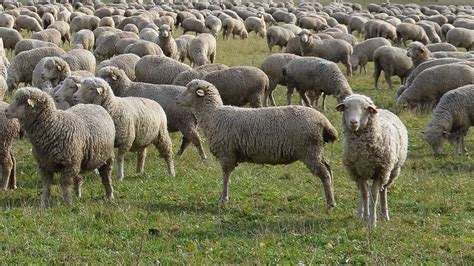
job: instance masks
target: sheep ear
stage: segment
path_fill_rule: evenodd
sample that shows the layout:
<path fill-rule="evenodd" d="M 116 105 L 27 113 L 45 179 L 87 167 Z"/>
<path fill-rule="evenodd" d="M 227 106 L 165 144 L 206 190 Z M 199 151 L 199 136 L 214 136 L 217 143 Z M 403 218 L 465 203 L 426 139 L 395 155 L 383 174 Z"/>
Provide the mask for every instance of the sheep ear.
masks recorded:
<path fill-rule="evenodd" d="M 340 112 L 344 111 L 345 107 L 346 106 L 342 103 L 340 104 L 338 104 L 335 108 L 336 110 Z"/>
<path fill-rule="evenodd" d="M 111 76 L 112 80 L 117 80 L 117 75 L 113 74 Z"/>
<path fill-rule="evenodd" d="M 82 83 L 76 83 L 77 88 L 80 88 L 81 84 Z"/>
<path fill-rule="evenodd" d="M 376 114 L 378 112 L 375 106 L 373 105 L 371 105 L 367 107 L 368 112 L 371 114 Z"/>
<path fill-rule="evenodd" d="M 27 99 L 27 103 L 30 107 L 34 108 L 36 105 L 36 101 L 32 99 Z"/>
<path fill-rule="evenodd" d="M 201 97 L 205 96 L 205 92 L 204 89 L 200 88 L 197 90 L 196 89 L 196 94 L 200 97 Z"/>
<path fill-rule="evenodd" d="M 100 95 L 102 95 L 104 91 L 105 90 L 101 87 L 97 87 L 99 88 L 96 88 L 97 93 Z"/>
<path fill-rule="evenodd" d="M 62 71 L 62 69 L 61 65 L 57 64 L 56 63 L 56 67 L 58 71 Z"/>

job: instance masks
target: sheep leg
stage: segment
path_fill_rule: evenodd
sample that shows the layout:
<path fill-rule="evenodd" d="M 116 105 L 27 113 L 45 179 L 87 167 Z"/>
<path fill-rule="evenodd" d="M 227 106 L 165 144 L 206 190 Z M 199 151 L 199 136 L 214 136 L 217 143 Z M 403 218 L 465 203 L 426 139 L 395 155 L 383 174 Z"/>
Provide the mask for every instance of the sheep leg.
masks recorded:
<path fill-rule="evenodd" d="M 187 137 L 191 139 L 191 141 L 198 151 L 199 154 L 201 158 L 201 160 L 206 160 L 207 158 L 206 154 L 205 154 L 201 144 L 202 142 L 196 129 L 197 128 L 193 128 L 191 134 Z"/>
<path fill-rule="evenodd" d="M 13 190 L 17 188 L 16 181 L 16 160 L 13 154 L 14 153 L 10 153 L 10 156 L 13 164 L 12 168 L 10 172 L 9 186 L 10 187 L 8 188 Z"/>
<path fill-rule="evenodd" d="M 322 102 L 321 106 L 323 111 L 326 112 L 326 94 L 323 94 Z"/>
<path fill-rule="evenodd" d="M 46 170 L 47 169 L 41 169 L 40 167 L 40 171 L 42 176 L 42 183 L 43 185 L 41 198 L 41 202 L 40 204 L 41 208 L 47 208 L 49 205 L 50 187 L 53 181 L 53 173 Z"/>
<path fill-rule="evenodd" d="M 375 63 L 374 70 L 374 75 L 375 89 L 378 89 L 378 81 L 382 70 L 380 65 L 377 63 Z"/>
<path fill-rule="evenodd" d="M 215 62 L 216 54 L 216 52 L 215 52 L 211 54 L 210 57 L 210 62 L 213 63 Z"/>
<path fill-rule="evenodd" d="M 313 107 L 312 106 L 307 95 L 306 95 L 305 91 L 299 90 L 298 91 L 300 95 L 300 98 L 304 101 L 305 105 L 309 107 Z"/>
<path fill-rule="evenodd" d="M 382 219 L 387 220 L 389 220 L 389 214 L 387 198 L 387 188 L 384 187 L 380 192 L 381 201 L 381 205 Z"/>
<path fill-rule="evenodd" d="M 318 156 L 315 159 L 315 155 L 321 153 L 318 151 L 316 152 L 312 152 L 310 156 L 304 162 L 307 167 L 313 175 L 318 176 L 321 180 L 323 184 L 323 188 L 324 190 L 328 209 L 334 208 L 336 204 L 335 202 L 333 190 L 332 185 L 332 172 L 328 163 Z"/>
<path fill-rule="evenodd" d="M 178 156 L 181 156 L 184 152 L 187 147 L 188 147 L 191 142 L 190 141 L 183 132 L 182 144 L 181 142 L 180 150 L 178 152 Z"/>
<path fill-rule="evenodd" d="M 221 166 L 223 174 L 223 184 L 222 191 L 221 195 L 219 199 L 219 203 L 221 207 L 224 207 L 229 198 L 228 196 L 229 186 L 229 181 L 231 172 L 234 170 L 238 163 L 231 159 L 227 159 L 226 161 L 221 162 Z"/>
<path fill-rule="evenodd" d="M 144 147 L 137 151 L 137 156 L 136 169 L 136 173 L 139 174 L 143 174 L 144 170 L 145 161 L 147 153 L 147 151 L 146 147 Z"/>
<path fill-rule="evenodd" d="M 275 89 L 277 85 L 276 82 L 270 82 L 268 89 L 265 92 L 265 101 L 264 106 L 267 107 L 268 107 L 268 102 L 270 98 L 270 100 L 272 105 L 275 106 L 276 106 L 275 101 L 273 96 L 273 92 Z"/>
<path fill-rule="evenodd" d="M 10 182 L 10 177 L 14 164 L 11 159 L 11 156 L 4 156 L 1 163 L 2 169 L 2 175 L 3 181 L 2 186 L 2 190 L 5 191 L 8 189 L 8 186 Z"/>
<path fill-rule="evenodd" d="M 376 227 L 377 216 L 376 211 L 376 206 L 378 202 L 378 197 L 380 192 L 382 188 L 382 178 L 374 178 L 371 190 L 370 213 L 370 220 L 369 225 L 373 227 Z"/>
<path fill-rule="evenodd" d="M 357 185 L 360 191 L 361 195 L 358 211 L 358 217 L 362 219 L 365 223 L 369 223 L 369 193 L 367 180 L 363 179 L 359 179 L 357 182 Z"/>
<path fill-rule="evenodd" d="M 350 62 L 350 56 L 345 57 L 342 63 L 346 66 L 346 71 L 348 76 L 352 76 L 352 66 Z"/>
<path fill-rule="evenodd" d="M 165 160 L 166 161 L 169 175 L 173 177 L 175 176 L 175 170 L 173 157 L 172 146 L 172 142 L 168 134 L 162 133 L 161 133 L 159 137 L 159 139 L 157 143 L 155 143 L 155 146 L 158 150 L 160 154 Z"/>
<path fill-rule="evenodd" d="M 63 199 L 64 203 L 68 205 L 71 204 L 70 189 L 73 183 L 73 180 L 76 179 L 76 174 L 75 174 L 72 172 L 64 172 L 62 176 L 59 181 L 61 187 Z"/>
<path fill-rule="evenodd" d="M 81 187 L 83 183 L 83 177 L 81 175 L 77 175 L 74 179 L 74 189 L 75 193 L 78 198 L 81 198 L 82 194 L 81 193 Z"/>
<path fill-rule="evenodd" d="M 113 159 L 111 158 L 107 160 L 105 164 L 98 169 L 106 194 L 106 198 L 110 200 L 114 199 L 113 193 L 112 180 L 111 175 L 113 163 Z"/>
<path fill-rule="evenodd" d="M 119 182 L 123 181 L 124 175 L 124 161 L 125 151 L 118 150 L 117 161 L 117 178 Z"/>

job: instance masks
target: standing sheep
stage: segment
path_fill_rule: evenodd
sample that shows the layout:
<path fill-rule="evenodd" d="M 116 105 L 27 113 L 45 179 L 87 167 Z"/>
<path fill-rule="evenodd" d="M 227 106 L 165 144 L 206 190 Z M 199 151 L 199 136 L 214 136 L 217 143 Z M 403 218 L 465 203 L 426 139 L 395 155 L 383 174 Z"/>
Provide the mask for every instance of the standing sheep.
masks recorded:
<path fill-rule="evenodd" d="M 189 45 L 191 41 L 191 40 L 195 38 L 195 36 L 186 34 L 187 35 L 181 35 L 181 36 L 176 38 L 175 40 L 177 47 L 178 55 L 178 59 L 180 62 L 184 62 L 188 55 Z"/>
<path fill-rule="evenodd" d="M 70 67 L 71 71 L 77 71 L 81 70 L 88 71 L 94 73 L 95 71 L 96 64 L 96 60 L 94 56 L 90 51 L 83 49 L 72 49 L 65 54 L 61 56 L 60 57 L 66 61 Z"/>
<path fill-rule="evenodd" d="M 467 51 L 474 50 L 474 30 L 467 29 L 461 28 L 456 28 L 449 30 L 446 35 L 446 38 L 447 42 L 457 47 L 461 47 L 466 49 Z"/>
<path fill-rule="evenodd" d="M 129 79 L 133 81 L 136 79 L 135 68 L 135 67 L 137 63 L 140 59 L 141 58 L 134 54 L 123 54 L 115 56 L 114 57 L 108 60 L 103 61 L 97 66 L 96 71 L 97 72 L 102 68 L 107 66 L 111 66 L 116 67 L 123 70 L 125 74 L 129 77 Z"/>
<path fill-rule="evenodd" d="M 269 48 L 270 54 L 272 51 L 273 46 L 277 45 L 278 46 L 282 49 L 286 46 L 288 42 L 291 38 L 295 37 L 295 34 L 291 31 L 285 28 L 278 26 L 273 26 L 269 27 L 266 33 L 267 39 L 267 44 Z"/>
<path fill-rule="evenodd" d="M 367 73 L 366 66 L 368 62 L 373 62 L 373 58 L 375 50 L 380 47 L 386 45 L 391 46 L 391 43 L 387 39 L 379 37 L 375 37 L 364 41 L 355 45 L 353 48 L 353 53 L 350 57 L 350 61 L 353 71 L 357 70 L 358 66 L 360 66 L 360 74 L 362 74 L 362 70 L 364 70 L 364 73 Z"/>
<path fill-rule="evenodd" d="M 205 26 L 214 37 L 217 38 L 217 34 L 222 28 L 222 23 L 220 19 L 215 16 L 211 15 L 205 18 Z"/>
<path fill-rule="evenodd" d="M 228 39 L 231 34 L 232 34 L 234 40 L 235 36 L 236 35 L 240 36 L 241 39 L 245 39 L 248 37 L 248 33 L 243 22 L 241 20 L 232 18 L 227 18 L 222 22 L 223 34 L 223 39 Z"/>
<path fill-rule="evenodd" d="M 21 41 L 23 38 L 19 32 L 13 29 L 4 28 L 0 27 L 0 38 L 2 38 L 4 43 L 4 48 L 7 49 L 14 50 L 17 43 Z"/>
<path fill-rule="evenodd" d="M 201 79 L 206 75 L 213 72 L 221 70 L 228 69 L 229 67 L 225 65 L 221 64 L 207 64 L 202 66 L 198 67 L 185 71 L 181 72 L 173 81 L 173 85 L 186 86 L 187 83 L 194 79 Z"/>
<path fill-rule="evenodd" d="M 183 29 L 183 34 L 185 34 L 190 31 L 195 32 L 196 36 L 197 35 L 201 33 L 206 33 L 210 31 L 205 27 L 204 21 L 202 21 L 196 18 L 185 18 L 181 25 Z"/>
<path fill-rule="evenodd" d="M 114 125 L 110 116 L 102 107 L 94 105 L 77 105 L 65 111 L 57 110 L 52 99 L 47 93 L 34 88 L 23 88 L 16 92 L 14 102 L 4 111 L 8 119 L 19 118 L 21 124 L 33 146 L 33 154 L 38 163 L 43 183 L 43 189 L 41 197 L 41 207 L 46 208 L 49 204 L 50 187 L 53 182 L 54 173 L 61 173 L 60 181 L 64 202 L 68 204 L 71 202 L 70 189 L 73 183 L 76 196 L 81 197 L 80 188 L 83 182 L 81 173 L 97 169 L 101 175 L 107 198 L 113 200 L 113 191 L 110 174 L 112 169 L 113 157 L 113 150 L 115 135 Z"/>
<path fill-rule="evenodd" d="M 216 40 L 212 34 L 204 33 L 197 36 L 196 38 L 192 39 L 189 45 L 188 56 L 192 66 L 201 66 L 206 64 L 210 61 L 210 63 L 214 63 L 216 58 Z M 208 60 L 209 57 L 209 61 Z"/>
<path fill-rule="evenodd" d="M 391 184 L 396 180 L 407 157 L 408 141 L 407 129 L 397 116 L 387 110 L 377 108 L 369 97 L 355 94 L 348 97 L 335 108 L 343 113 L 342 122 L 344 130 L 343 163 L 351 177 L 356 183 L 361 195 L 358 211 L 358 217 L 364 220 L 366 224 L 375 227 L 377 219 L 376 209 L 379 193 L 381 198 L 381 212 L 384 219 L 389 220 L 389 213 L 387 199 L 387 191 Z M 373 180 L 370 194 L 367 181 Z"/>
<path fill-rule="evenodd" d="M 222 206 L 228 201 L 229 178 L 231 173 L 239 163 L 246 162 L 262 164 L 287 164 L 297 161 L 302 161 L 315 176 L 319 176 L 323 184 L 328 209 L 334 207 L 335 203 L 332 186 L 332 171 L 322 155 L 324 143 L 331 142 L 337 139 L 337 132 L 325 116 L 315 110 L 304 107 L 280 107 L 256 109 L 250 109 L 231 106 L 224 106 L 217 89 L 210 83 L 200 80 L 194 80 L 187 85 L 187 90 L 181 93 L 176 100 L 179 105 L 191 108 L 209 141 L 210 150 L 217 158 L 221 166 L 223 174 L 223 189 L 219 201 Z"/>
<path fill-rule="evenodd" d="M 418 41 L 426 45 L 427 44 L 429 43 L 429 39 L 424 30 L 421 26 L 409 23 L 401 23 L 396 27 L 397 31 L 397 38 L 395 42 L 398 46 L 400 46 L 402 42 L 406 47 L 406 41 L 409 40 L 414 41 Z"/>
<path fill-rule="evenodd" d="M 434 110 L 431 118 L 423 132 L 425 139 L 433 149 L 435 156 L 441 155 L 444 139 L 447 139 L 455 145 L 456 151 L 459 155 L 463 155 L 467 150 L 465 147 L 464 139 L 467 134 L 469 127 L 474 126 L 474 85 L 470 84 L 445 93 L 441 98 L 440 101 Z"/>
<path fill-rule="evenodd" d="M 253 30 L 256 34 L 260 35 L 261 38 L 264 38 L 266 35 L 266 25 L 263 17 L 260 13 L 260 17 L 256 17 L 252 16 L 247 18 L 244 22 L 245 27 L 248 33 L 252 32 Z"/>
<path fill-rule="evenodd" d="M 12 151 L 12 147 L 13 141 L 19 137 L 20 133 L 20 125 L 18 119 L 8 119 L 5 115 L 5 110 L 8 106 L 8 104 L 4 102 L 0 101 L 0 167 L 2 170 L 1 174 L 3 182 L 2 185 L 2 190 L 5 191 L 8 189 L 16 189 L 16 160 Z"/>
<path fill-rule="evenodd" d="M 54 29 L 44 29 L 46 30 L 39 31 L 32 34 L 31 38 L 33 39 L 40 40 L 53 43 L 57 45 L 57 46 L 61 46 L 62 43 L 62 39 L 61 34 L 58 30 Z"/>
<path fill-rule="evenodd" d="M 16 55 L 24 51 L 31 50 L 42 47 L 58 47 L 57 45 L 49 42 L 39 40 L 31 39 L 23 39 L 16 44 L 14 48 L 15 54 Z"/>
<path fill-rule="evenodd" d="M 91 51 L 93 49 L 95 41 L 94 35 L 92 31 L 88 29 L 82 29 L 75 34 L 72 45 L 71 49 L 83 49 Z"/>
<path fill-rule="evenodd" d="M 381 46 L 375 50 L 374 55 L 374 78 L 375 88 L 378 89 L 378 80 L 380 75 L 383 69 L 384 73 L 385 79 L 388 84 L 390 89 L 392 89 L 392 84 L 391 77 L 395 75 L 399 76 L 402 84 L 411 72 L 413 65 L 411 58 L 407 56 L 405 50 L 397 47 L 387 46 Z"/>
<path fill-rule="evenodd" d="M 191 69 L 189 66 L 179 62 L 173 59 L 163 56 L 155 56 L 149 55 L 143 57 L 137 62 L 135 66 L 135 70 L 136 80 L 140 82 L 150 83 L 157 84 L 172 84 L 177 75 L 182 72 Z"/>
<path fill-rule="evenodd" d="M 170 26 L 166 24 L 164 24 L 159 27 L 159 33 L 158 44 L 162 50 L 164 55 L 171 58 L 176 59 L 178 59 L 178 49 L 175 41 L 172 35 L 172 30 Z"/>
<path fill-rule="evenodd" d="M 120 98 L 115 96 L 109 85 L 103 80 L 99 78 L 87 78 L 82 82 L 80 87 L 72 98 L 75 102 L 95 104 L 102 106 L 110 115 L 114 123 L 116 132 L 115 137 L 115 147 L 118 148 L 117 161 L 117 179 L 122 182 L 124 175 L 124 157 L 126 152 L 131 151 L 137 151 L 137 163 L 136 172 L 141 175 L 144 170 L 146 151 L 147 145 L 154 144 L 166 162 L 168 167 L 168 171 L 171 176 L 175 176 L 172 148 L 172 143 L 167 131 L 167 119 L 162 107 L 156 102 L 152 100 L 143 98 L 131 97 Z"/>

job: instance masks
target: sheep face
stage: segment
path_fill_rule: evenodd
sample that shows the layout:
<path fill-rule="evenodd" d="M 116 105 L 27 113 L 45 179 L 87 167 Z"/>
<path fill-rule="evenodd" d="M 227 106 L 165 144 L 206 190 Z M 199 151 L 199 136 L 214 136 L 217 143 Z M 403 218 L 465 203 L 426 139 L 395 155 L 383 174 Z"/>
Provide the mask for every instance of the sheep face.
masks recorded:
<path fill-rule="evenodd" d="M 125 72 L 121 69 L 114 67 L 104 67 L 97 72 L 97 77 L 99 77 L 104 80 L 113 88 L 117 87 L 119 84 L 123 84 L 125 79 L 127 79 Z"/>
<path fill-rule="evenodd" d="M 343 112 L 343 122 L 344 126 L 354 132 L 365 128 L 369 120 L 369 118 L 377 113 L 377 110 L 370 98 L 360 95 L 351 95 L 345 99 L 342 103 L 336 106 L 336 110 Z"/>
<path fill-rule="evenodd" d="M 74 103 L 96 104 L 101 105 L 104 101 L 110 88 L 108 86 L 104 80 L 97 78 L 86 78 L 81 84 L 79 88 L 74 94 L 72 98 Z"/>
<path fill-rule="evenodd" d="M 426 141 L 432 148 L 435 156 L 439 156 L 442 152 L 444 138 L 443 135 L 446 136 L 450 133 L 447 132 L 439 129 L 431 128 L 426 128 L 423 132 L 424 137 Z"/>
<path fill-rule="evenodd" d="M 302 43 L 306 44 L 311 42 L 311 34 L 310 32 L 306 30 L 302 30 L 298 35 L 301 43 Z"/>
<path fill-rule="evenodd" d="M 45 62 L 44 68 L 42 72 L 41 71 L 41 76 L 43 79 L 50 80 L 58 78 L 61 72 L 64 71 L 65 66 L 60 62 L 56 60 L 50 59 Z"/>
<path fill-rule="evenodd" d="M 191 80 L 186 86 L 187 90 L 178 95 L 175 101 L 177 105 L 187 107 L 192 107 L 194 108 L 203 105 L 207 102 L 211 103 L 217 99 L 217 104 L 222 105 L 222 101 L 219 94 L 217 90 L 211 83 L 201 80 Z"/>
<path fill-rule="evenodd" d="M 163 25 L 161 25 L 159 29 L 159 36 L 165 39 L 170 37 L 171 35 L 172 30 L 171 29 L 169 26 L 170 25 L 165 24 Z"/>
<path fill-rule="evenodd" d="M 17 118 L 21 120 L 27 117 L 37 117 L 35 116 L 43 111 L 43 109 L 50 103 L 46 99 L 46 97 L 39 98 L 29 94 L 27 90 L 33 90 L 35 94 L 43 93 L 39 89 L 33 88 L 27 88 L 25 89 L 20 89 L 15 95 L 15 99 L 5 110 L 5 116 L 9 119 Z"/>
<path fill-rule="evenodd" d="M 64 109 L 62 110 L 69 108 L 72 104 L 73 106 L 73 99 L 72 101 L 73 96 L 80 86 L 80 82 L 77 78 L 73 77 L 69 77 L 64 80 L 60 89 L 56 91 L 55 96 L 54 94 L 54 99 L 58 106 L 62 106 L 59 108 Z M 66 108 L 61 108 L 63 106 Z"/>

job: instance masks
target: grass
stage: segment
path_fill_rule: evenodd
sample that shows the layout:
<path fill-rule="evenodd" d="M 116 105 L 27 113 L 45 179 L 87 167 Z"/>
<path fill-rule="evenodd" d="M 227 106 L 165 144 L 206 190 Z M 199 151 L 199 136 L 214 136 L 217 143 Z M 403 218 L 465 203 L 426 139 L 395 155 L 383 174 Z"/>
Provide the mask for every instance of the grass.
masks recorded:
<path fill-rule="evenodd" d="M 329 213 L 325 211 L 325 201 L 320 180 L 313 177 L 302 163 L 280 166 L 242 164 L 233 173 L 228 206 L 224 209 L 218 208 L 217 201 L 221 187 L 220 166 L 212 156 L 206 162 L 201 162 L 195 149 L 191 148 L 181 157 L 175 160 L 177 175 L 174 179 L 167 176 L 165 162 L 157 157 L 156 149 L 150 148 L 145 174 L 138 176 L 133 174 L 135 155 L 128 154 L 125 171 L 128 175 L 122 183 L 114 183 L 116 199 L 112 202 L 104 201 L 102 184 L 96 174 L 88 174 L 83 189 L 83 198 L 74 200 L 71 206 L 61 204 L 59 187 L 53 187 L 51 208 L 44 210 L 39 209 L 39 196 L 41 184 L 36 164 L 31 154 L 31 146 L 27 140 L 18 141 L 14 146 L 18 162 L 18 190 L 0 193 L 0 261 L 5 264 L 49 264 L 53 263 L 94 264 L 150 264 L 159 262 L 167 264 L 222 264 L 232 263 L 255 264 L 337 263 L 364 264 L 387 263 L 400 264 L 474 264 L 474 187 L 472 183 L 474 168 L 474 158 L 454 156 L 452 146 L 445 146 L 446 156 L 435 160 L 420 133 L 430 116 L 420 114 L 400 113 L 401 120 L 408 126 L 410 138 L 408 159 L 399 178 L 388 194 L 392 221 L 380 222 L 376 229 L 368 229 L 354 216 L 359 193 L 342 166 L 342 139 L 326 146 L 325 155 L 329 160 L 334 172 L 334 184 L 337 207 Z M 268 53 L 265 41 L 252 34 L 248 40 L 222 41 L 219 37 L 217 61 L 229 65 L 258 65 Z M 372 97 L 379 107 L 395 110 L 394 102 L 395 90 L 389 90 L 384 82 L 379 90 L 373 90 L 372 63 L 366 76 L 357 74 L 348 79 L 354 91 Z M 342 135 L 340 114 L 334 111 L 335 101 L 329 97 L 327 116 Z M 285 88 L 279 87 L 275 93 L 278 105 L 285 105 Z M 178 150 L 181 135 L 176 132 L 173 136 L 174 151 Z M 471 130 L 466 142 L 469 148 L 473 150 L 474 137 Z M 294 103 L 299 98 L 294 94 Z M 398 78 L 393 78 L 397 86 Z"/>

